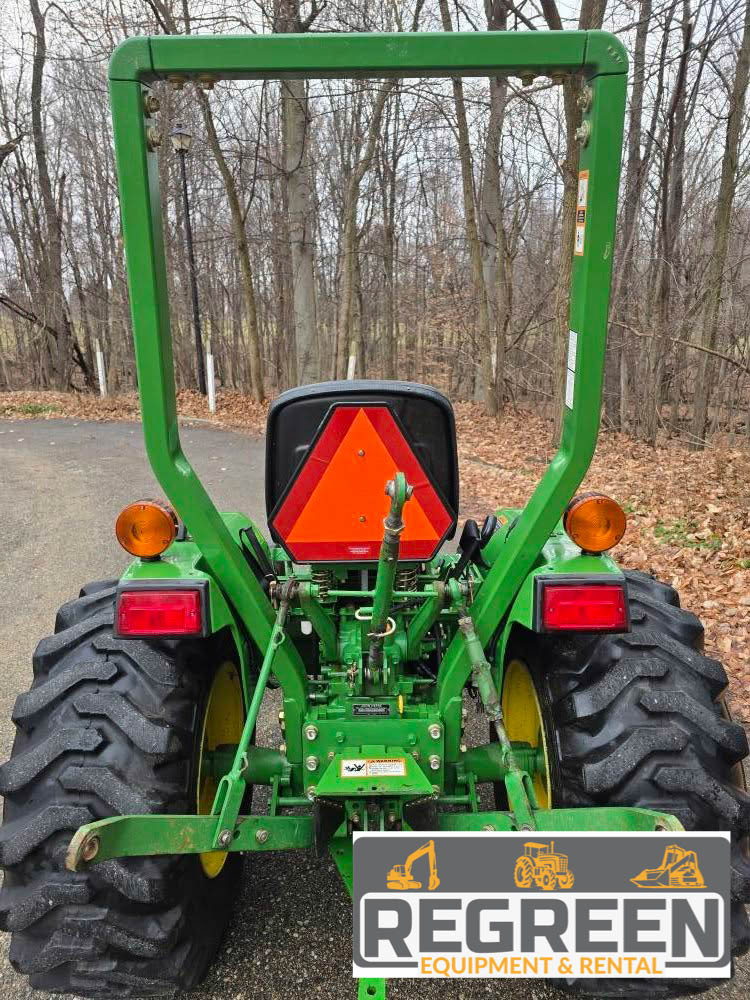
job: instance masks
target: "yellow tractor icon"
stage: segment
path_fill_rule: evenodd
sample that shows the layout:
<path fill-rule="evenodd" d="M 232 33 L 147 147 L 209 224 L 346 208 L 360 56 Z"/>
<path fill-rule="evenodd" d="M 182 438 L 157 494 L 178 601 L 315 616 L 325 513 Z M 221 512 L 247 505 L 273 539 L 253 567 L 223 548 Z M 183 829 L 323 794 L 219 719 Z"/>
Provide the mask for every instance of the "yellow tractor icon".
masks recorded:
<path fill-rule="evenodd" d="M 661 866 L 655 869 L 645 869 L 638 875 L 629 880 L 641 888 L 705 888 L 705 883 L 697 862 L 697 856 L 695 851 L 685 849 L 673 843 L 666 848 Z"/>
<path fill-rule="evenodd" d="M 539 888 L 548 891 L 554 890 L 556 886 L 562 889 L 571 889 L 574 882 L 574 875 L 568 866 L 568 855 L 554 852 L 554 840 L 547 844 L 530 842 L 524 843 L 524 854 L 517 859 L 514 870 L 514 881 L 518 888 L 529 888 L 533 880 Z"/>
<path fill-rule="evenodd" d="M 409 855 L 404 865 L 396 865 L 387 873 L 387 889 L 398 890 L 418 889 L 422 888 L 422 883 L 415 880 L 412 876 L 412 867 L 415 861 L 426 855 L 429 862 L 429 880 L 428 887 L 429 891 L 434 891 L 440 884 L 437 871 L 434 841 L 430 840 Z"/>

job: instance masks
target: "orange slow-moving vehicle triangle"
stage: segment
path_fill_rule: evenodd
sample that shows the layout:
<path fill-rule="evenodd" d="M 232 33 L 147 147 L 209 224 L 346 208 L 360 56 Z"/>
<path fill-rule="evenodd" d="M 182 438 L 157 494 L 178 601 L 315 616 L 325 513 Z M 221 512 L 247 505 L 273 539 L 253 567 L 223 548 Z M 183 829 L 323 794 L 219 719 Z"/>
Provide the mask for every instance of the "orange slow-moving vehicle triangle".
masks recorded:
<path fill-rule="evenodd" d="M 360 409 L 287 538 L 290 544 L 299 541 L 382 541 L 383 521 L 389 509 L 389 499 L 384 493 L 385 485 L 398 470 L 394 459 L 375 430 L 364 410 Z M 401 537 L 403 541 L 413 538 L 426 538 L 436 542 L 439 536 L 426 517 L 416 496 L 405 504 L 403 515 L 405 527 Z"/>
<path fill-rule="evenodd" d="M 415 491 L 403 509 L 404 530 L 401 536 L 401 559 L 426 559 L 433 554 L 453 521 L 387 408 L 342 406 L 334 410 L 323 432 L 300 469 L 294 483 L 273 518 L 273 524 L 293 557 L 299 561 L 370 560 L 377 558 L 383 533 L 383 521 L 390 506 L 384 487 L 397 471 L 403 471 Z"/>

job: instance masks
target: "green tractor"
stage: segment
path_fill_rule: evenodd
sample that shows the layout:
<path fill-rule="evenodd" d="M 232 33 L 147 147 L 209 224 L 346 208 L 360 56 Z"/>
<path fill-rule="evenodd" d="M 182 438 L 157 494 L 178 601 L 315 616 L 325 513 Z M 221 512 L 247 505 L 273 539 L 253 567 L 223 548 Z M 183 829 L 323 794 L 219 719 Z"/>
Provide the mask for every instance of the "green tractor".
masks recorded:
<path fill-rule="evenodd" d="M 733 954 L 748 948 L 750 802 L 741 777 L 747 737 L 724 708 L 725 669 L 702 652 L 703 629 L 670 586 L 641 573 L 621 571 L 606 553 L 624 534 L 624 513 L 601 494 L 577 496 L 597 439 L 628 62 L 619 40 L 603 32 L 135 38 L 121 45 L 110 60 L 111 99 L 145 440 L 151 465 L 169 502 L 138 501 L 119 515 L 117 537 L 136 558 L 120 579 L 90 584 L 58 611 L 54 635 L 41 641 L 33 657 L 34 684 L 15 703 L 16 738 L 11 758 L 0 770 L 5 806 L 0 842 L 2 926 L 12 933 L 10 960 L 35 989 L 101 998 L 173 995 L 199 984 L 219 949 L 239 882 L 240 852 L 314 849 L 331 857 L 351 890 L 353 831 L 574 831 L 731 830 Z M 244 515 L 217 511 L 181 449 L 178 432 L 155 143 L 157 103 L 148 88 L 156 80 L 304 77 L 572 75 L 583 78 L 578 223 L 573 268 L 565 420 L 560 448 L 523 510 L 501 509 L 462 527 L 457 551 L 442 551 L 458 526 L 458 476 L 453 413 L 448 399 L 432 389 L 402 382 L 337 382 L 294 389 L 275 400 L 268 417 L 266 493 L 270 542 Z M 709 985 L 693 981 L 600 980 L 562 984 L 600 996 L 667 996 Z M 281 746 L 257 746 L 256 721 L 269 682 L 281 688 Z M 490 728 L 482 745 L 466 746 L 466 706 L 472 698 L 483 710 Z M 249 794 L 255 785 L 269 786 L 268 808 L 251 815 Z M 385 983 L 361 979 L 360 997 L 383 998 Z M 494 809 L 481 808 L 481 784 L 494 786 Z"/>

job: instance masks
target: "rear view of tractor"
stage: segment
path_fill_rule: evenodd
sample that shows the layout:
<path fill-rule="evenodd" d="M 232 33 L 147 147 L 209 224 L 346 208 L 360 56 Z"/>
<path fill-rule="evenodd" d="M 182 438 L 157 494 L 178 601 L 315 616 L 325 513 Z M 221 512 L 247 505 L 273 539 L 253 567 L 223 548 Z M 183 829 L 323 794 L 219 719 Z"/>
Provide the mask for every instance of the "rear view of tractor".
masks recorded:
<path fill-rule="evenodd" d="M 117 538 L 135 558 L 121 578 L 88 585 L 58 612 L 54 634 L 36 647 L 32 689 L 18 697 L 12 715 L 18 731 L 11 758 L 0 770 L 5 816 L 0 838 L 2 924 L 12 935 L 10 961 L 37 989 L 103 998 L 174 995 L 199 983 L 216 955 L 238 890 L 240 852 L 312 849 L 332 857 L 350 891 L 354 831 L 425 830 L 425 845 L 383 875 L 392 890 L 439 885 L 430 831 L 528 831 L 530 839 L 517 872 L 545 889 L 573 887 L 566 857 L 533 836 L 556 831 L 730 830 L 733 836 L 732 937 L 735 955 L 748 947 L 750 801 L 741 778 L 747 738 L 725 709 L 726 672 L 702 650 L 703 629 L 671 587 L 641 573 L 622 572 L 608 554 L 626 530 L 623 509 L 603 494 L 574 495 L 587 470 L 597 436 L 627 62 L 618 40 L 599 32 L 462 35 L 210 37 L 133 39 L 115 52 L 109 73 L 147 455 L 168 500 L 136 500 L 118 518 Z M 434 389 L 403 382 L 333 382 L 291 390 L 275 400 L 268 417 L 266 475 L 267 533 L 239 513 L 218 513 L 179 446 L 156 164 L 148 139 L 154 101 L 144 101 L 150 82 L 165 77 L 551 74 L 582 73 L 587 97 L 581 158 L 588 222 L 582 251 L 574 256 L 566 415 L 561 447 L 525 508 L 497 510 L 458 529 L 459 479 L 451 402 Z M 676 995 L 684 986 L 668 979 L 564 984 L 602 996 Z M 270 679 L 282 689 L 278 746 L 259 746 L 255 726 Z M 487 723 L 478 745 L 468 745 L 467 707 L 478 705 Z M 269 787 L 268 808 L 251 814 L 253 786 Z M 362 980 L 360 996 L 384 996 L 383 982 Z M 482 808 L 481 784 L 494 786 L 494 809 Z"/>

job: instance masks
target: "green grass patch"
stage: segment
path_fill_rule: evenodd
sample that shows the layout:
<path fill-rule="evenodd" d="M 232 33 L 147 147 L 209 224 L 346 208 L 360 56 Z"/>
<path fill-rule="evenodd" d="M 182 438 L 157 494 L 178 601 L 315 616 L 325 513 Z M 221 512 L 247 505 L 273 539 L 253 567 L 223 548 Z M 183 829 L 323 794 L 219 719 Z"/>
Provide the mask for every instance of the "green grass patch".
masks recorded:
<path fill-rule="evenodd" d="M 648 514 L 648 510 L 644 508 L 642 504 L 636 504 L 632 500 L 621 505 L 624 512 L 628 515 L 642 516 Z"/>
<path fill-rule="evenodd" d="M 60 412 L 58 408 L 49 404 L 24 404 L 19 406 L 11 407 L 12 410 L 25 415 L 36 416 L 56 412 Z"/>
<path fill-rule="evenodd" d="M 695 535 L 699 529 L 697 524 L 691 520 L 676 520 L 672 522 L 666 522 L 659 520 L 654 527 L 654 535 L 663 542 L 684 548 L 705 549 L 716 551 L 722 547 L 722 539 L 714 533 L 705 538 L 696 538 Z"/>

